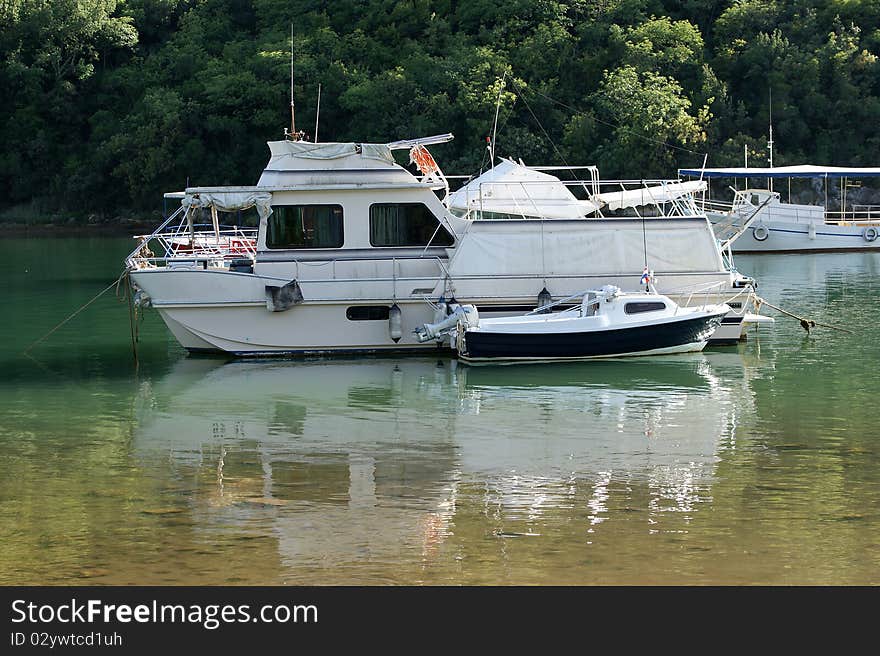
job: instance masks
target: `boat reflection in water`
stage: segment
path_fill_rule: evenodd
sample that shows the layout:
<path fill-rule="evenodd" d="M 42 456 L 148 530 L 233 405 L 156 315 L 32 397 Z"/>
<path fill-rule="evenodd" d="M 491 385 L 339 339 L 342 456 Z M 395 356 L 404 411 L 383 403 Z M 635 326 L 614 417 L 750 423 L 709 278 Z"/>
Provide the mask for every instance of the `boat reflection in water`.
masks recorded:
<path fill-rule="evenodd" d="M 135 450 L 141 459 L 168 459 L 176 476 L 200 482 L 190 501 L 195 523 L 202 531 L 247 530 L 269 532 L 277 539 L 281 560 L 288 571 L 332 567 L 341 580 L 357 581 L 346 568 L 369 562 L 400 566 L 433 558 L 454 534 L 476 530 L 491 535 L 538 535 L 542 523 L 576 519 L 585 531 L 596 531 L 610 512 L 613 483 L 641 490 L 624 504 L 642 503 L 648 518 L 668 510 L 691 512 L 709 491 L 717 461 L 736 439 L 737 427 L 754 412 L 746 355 L 715 352 L 657 358 L 649 362 L 613 361 L 520 367 L 465 367 L 450 359 L 421 359 L 294 362 L 184 359 L 165 377 L 142 387 Z"/>

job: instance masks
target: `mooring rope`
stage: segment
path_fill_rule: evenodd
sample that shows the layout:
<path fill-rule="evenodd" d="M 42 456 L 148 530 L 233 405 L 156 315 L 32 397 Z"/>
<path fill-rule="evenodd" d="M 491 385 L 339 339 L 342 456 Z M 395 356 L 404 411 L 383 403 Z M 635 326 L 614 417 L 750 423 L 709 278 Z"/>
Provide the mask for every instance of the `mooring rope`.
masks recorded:
<path fill-rule="evenodd" d="M 755 299 L 756 309 L 759 309 L 761 305 L 765 305 L 785 315 L 798 320 L 803 328 L 809 335 L 812 328 L 818 326 L 824 327 L 850 334 L 855 332 L 841 327 L 823 323 L 796 315 L 772 304 L 768 302 L 764 299 L 756 296 Z"/>
<path fill-rule="evenodd" d="M 120 297 L 120 287 L 124 280 L 125 288 L 124 295 L 127 302 L 129 313 L 130 336 L 135 369 L 139 366 L 137 347 L 139 340 L 139 332 L 138 309 L 134 301 L 134 296 L 132 292 L 132 286 L 130 278 L 130 271 L 127 267 L 120 275 L 116 282 L 117 288 L 117 299 L 122 300 Z"/>
<path fill-rule="evenodd" d="M 58 324 L 47 333 L 29 345 L 26 349 L 22 351 L 22 355 L 28 355 L 31 350 L 50 336 L 64 325 L 83 311 L 104 294 L 115 286 L 119 284 L 119 279 L 110 284 L 90 300 L 75 311 Z"/>

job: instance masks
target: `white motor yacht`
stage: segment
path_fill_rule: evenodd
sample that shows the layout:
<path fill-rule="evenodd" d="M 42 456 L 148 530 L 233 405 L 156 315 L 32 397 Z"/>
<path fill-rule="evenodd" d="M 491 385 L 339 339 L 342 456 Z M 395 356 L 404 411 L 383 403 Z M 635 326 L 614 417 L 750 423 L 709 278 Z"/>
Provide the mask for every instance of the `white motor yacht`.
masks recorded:
<path fill-rule="evenodd" d="M 662 292 L 682 306 L 727 303 L 731 308 L 712 340 L 733 342 L 741 338 L 753 294 L 752 281 L 727 266 L 706 216 L 679 211 L 654 215 L 602 216 L 599 181 L 565 183 L 550 174 L 537 182 L 555 188 L 557 211 L 532 214 L 485 215 L 449 204 L 448 182 L 424 146 L 450 140 L 452 135 L 384 144 L 317 143 L 289 140 L 269 142 L 271 157 L 256 186 L 187 188 L 177 211 L 151 235 L 144 235 L 126 263 L 137 300 L 156 309 L 179 342 L 188 350 L 253 355 L 436 350 L 438 342 L 420 342 L 412 330 L 437 318 L 450 301 L 475 305 L 483 317 L 520 314 L 584 290 L 611 284 L 630 291 L 638 289 L 641 272 L 649 265 Z M 423 175 L 417 176 L 395 161 L 394 150 L 407 150 Z M 249 210 L 258 214 L 257 228 L 242 228 L 237 216 Z M 576 203 L 577 211 L 570 211 L 558 186 Z M 567 190 L 580 189 L 583 201 Z M 212 221 L 198 226 L 208 212 Z"/>

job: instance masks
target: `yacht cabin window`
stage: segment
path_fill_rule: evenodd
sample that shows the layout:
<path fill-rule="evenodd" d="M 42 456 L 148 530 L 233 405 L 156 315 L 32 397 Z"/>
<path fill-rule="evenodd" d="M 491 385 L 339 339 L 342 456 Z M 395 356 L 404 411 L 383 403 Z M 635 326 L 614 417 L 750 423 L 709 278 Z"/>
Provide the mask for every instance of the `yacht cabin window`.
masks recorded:
<path fill-rule="evenodd" d="M 370 205 L 370 242 L 372 246 L 387 247 L 416 246 L 451 246 L 454 242 L 453 236 L 442 226 L 428 207 L 421 203 L 383 203 Z"/>
<path fill-rule="evenodd" d="M 629 315 L 663 310 L 667 308 L 665 302 L 649 301 L 643 301 L 641 302 L 630 302 L 625 304 L 624 308 L 625 314 Z"/>
<path fill-rule="evenodd" d="M 266 246 L 271 249 L 338 248 L 343 247 L 343 206 L 336 204 L 316 205 L 275 205 L 267 221 Z"/>
<path fill-rule="evenodd" d="M 388 320 L 390 315 L 390 306 L 351 306 L 346 309 L 346 316 L 349 321 L 361 321 Z"/>

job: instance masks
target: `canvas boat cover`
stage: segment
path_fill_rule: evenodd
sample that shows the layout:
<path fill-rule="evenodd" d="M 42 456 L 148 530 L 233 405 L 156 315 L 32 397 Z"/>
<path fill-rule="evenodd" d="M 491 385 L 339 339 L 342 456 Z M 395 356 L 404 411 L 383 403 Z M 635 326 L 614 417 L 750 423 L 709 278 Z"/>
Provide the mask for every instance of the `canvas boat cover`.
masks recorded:
<path fill-rule="evenodd" d="M 670 202 L 679 198 L 706 190 L 708 184 L 703 181 L 690 181 L 686 182 L 671 182 L 615 192 L 599 193 L 597 197 L 611 210 L 652 205 L 659 203 Z"/>
<path fill-rule="evenodd" d="M 368 183 L 412 183 L 416 181 L 414 176 L 401 166 L 396 164 L 391 150 L 387 144 L 331 143 L 316 143 L 284 140 L 268 142 L 271 154 L 270 159 L 258 182 L 258 187 L 280 187 L 296 185 L 314 185 Z"/>
<path fill-rule="evenodd" d="M 216 190 L 204 191 L 197 188 L 193 188 L 186 191 L 182 200 L 182 205 L 188 210 L 192 208 L 214 208 L 220 211 L 229 212 L 248 209 L 256 206 L 260 218 L 264 219 L 272 213 L 271 205 L 272 194 L 264 191 L 239 189 L 235 191 L 222 191 Z"/>
<path fill-rule="evenodd" d="M 667 273 L 720 272 L 725 270 L 712 229 L 705 217 L 657 218 L 638 219 L 630 217 L 582 220 L 538 221 L 473 221 L 455 251 L 448 267 L 450 275 L 487 276 L 534 274 L 560 276 L 619 275 L 641 272 L 647 258 L 648 268 Z"/>
<path fill-rule="evenodd" d="M 504 157 L 499 164 L 449 195 L 447 204 L 450 210 L 464 212 L 471 210 L 521 216 L 557 219 L 581 218 L 596 211 L 601 205 L 590 200 L 579 200 L 557 177 L 527 167 Z"/>

